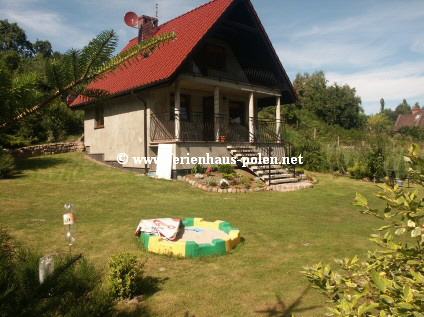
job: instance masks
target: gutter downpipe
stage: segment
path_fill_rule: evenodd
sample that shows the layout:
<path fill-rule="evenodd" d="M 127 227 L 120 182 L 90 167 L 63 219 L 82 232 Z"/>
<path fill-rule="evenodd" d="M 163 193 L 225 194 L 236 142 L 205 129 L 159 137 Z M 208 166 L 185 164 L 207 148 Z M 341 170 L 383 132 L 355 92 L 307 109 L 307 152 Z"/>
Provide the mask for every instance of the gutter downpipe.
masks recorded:
<path fill-rule="evenodd" d="M 144 127 L 143 131 L 144 135 L 143 140 L 144 138 L 144 154 L 147 158 L 148 156 L 148 152 L 147 154 L 148 149 L 147 142 L 147 103 L 145 99 L 140 98 L 134 91 L 130 94 L 134 97 L 139 101 L 143 103 L 144 109 L 144 114 L 143 118 L 144 122 Z M 146 175 L 148 172 L 149 169 L 150 171 L 150 167 L 146 161 L 145 167 Z"/>

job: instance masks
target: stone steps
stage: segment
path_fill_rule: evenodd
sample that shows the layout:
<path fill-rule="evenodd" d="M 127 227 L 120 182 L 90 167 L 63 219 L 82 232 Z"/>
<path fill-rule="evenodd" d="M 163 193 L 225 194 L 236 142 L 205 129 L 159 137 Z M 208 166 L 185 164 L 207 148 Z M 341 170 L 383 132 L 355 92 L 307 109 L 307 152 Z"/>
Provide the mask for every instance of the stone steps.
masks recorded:
<path fill-rule="evenodd" d="M 261 163 L 262 164 L 247 164 L 248 169 L 251 171 L 263 181 L 272 185 L 276 185 L 292 183 L 297 183 L 300 179 L 293 177 L 293 174 L 288 173 L 286 169 L 283 169 L 281 165 L 277 165 L 273 164 L 272 165 Z M 244 158 L 251 160 L 253 158 L 257 158 L 259 161 L 260 155 L 259 157 L 260 150 L 248 145 L 237 148 L 231 145 L 226 147 L 231 155 L 236 158 L 240 161 Z M 262 157 L 263 162 L 264 157 Z"/>

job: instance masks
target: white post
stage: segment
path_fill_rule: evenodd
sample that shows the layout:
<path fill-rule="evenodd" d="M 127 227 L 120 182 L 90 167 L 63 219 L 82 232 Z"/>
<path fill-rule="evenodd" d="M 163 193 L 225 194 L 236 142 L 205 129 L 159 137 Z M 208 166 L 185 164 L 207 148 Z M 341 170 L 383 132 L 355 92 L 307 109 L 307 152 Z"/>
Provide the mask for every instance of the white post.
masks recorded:
<path fill-rule="evenodd" d="M 181 99 L 180 82 L 178 79 L 175 83 L 175 108 L 174 112 L 175 116 L 175 138 L 178 142 L 180 139 L 180 135 L 181 129 L 180 131 L 181 126 L 180 121 Z"/>
<path fill-rule="evenodd" d="M 215 140 L 218 141 L 221 133 L 219 124 L 220 124 L 219 120 L 218 119 L 220 112 L 220 90 L 218 86 L 217 85 L 214 89 L 214 126 Z"/>
<path fill-rule="evenodd" d="M 252 91 L 249 95 L 249 140 L 252 144 L 255 140 L 254 139 L 254 123 L 255 111 L 254 94 Z"/>
<path fill-rule="evenodd" d="M 278 95 L 276 98 L 276 132 L 279 136 L 280 133 L 281 125 L 281 105 L 280 98 Z"/>

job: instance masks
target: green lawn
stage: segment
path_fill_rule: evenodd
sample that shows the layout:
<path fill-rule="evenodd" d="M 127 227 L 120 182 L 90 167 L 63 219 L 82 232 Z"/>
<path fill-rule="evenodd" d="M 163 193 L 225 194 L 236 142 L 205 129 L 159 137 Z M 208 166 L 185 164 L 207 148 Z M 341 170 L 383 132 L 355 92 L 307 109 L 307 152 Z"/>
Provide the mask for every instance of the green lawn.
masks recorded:
<path fill-rule="evenodd" d="M 133 232 L 141 218 L 164 217 L 202 217 L 209 221 L 224 220 L 239 228 L 244 241 L 234 252 L 225 256 L 199 259 L 180 259 L 144 253 L 147 258 L 146 273 L 156 281 L 156 291 L 145 299 L 146 308 L 153 316 L 290 316 L 292 312 L 298 316 L 321 316 L 325 310 L 321 307 L 326 299 L 313 290 L 309 290 L 307 281 L 300 272 L 303 266 L 321 261 L 330 262 L 337 257 L 358 255 L 364 257 L 367 249 L 375 247 L 367 238 L 372 229 L 379 226 L 378 220 L 359 214 L 351 202 L 356 191 L 371 198 L 375 188 L 372 184 L 341 178 L 335 179 L 326 175 L 318 175 L 320 182 L 314 189 L 287 193 L 265 192 L 246 194 L 214 194 L 192 188 L 186 183 L 155 180 L 101 166 L 85 159 L 81 152 L 29 159 L 19 162 L 23 174 L 12 180 L 0 180 L 0 225 L 8 227 L 13 235 L 30 247 L 46 253 L 67 252 L 62 221 L 63 203 L 74 203 L 78 219 L 74 252 L 81 252 L 103 269 L 111 255 L 118 252 L 138 250 Z"/>

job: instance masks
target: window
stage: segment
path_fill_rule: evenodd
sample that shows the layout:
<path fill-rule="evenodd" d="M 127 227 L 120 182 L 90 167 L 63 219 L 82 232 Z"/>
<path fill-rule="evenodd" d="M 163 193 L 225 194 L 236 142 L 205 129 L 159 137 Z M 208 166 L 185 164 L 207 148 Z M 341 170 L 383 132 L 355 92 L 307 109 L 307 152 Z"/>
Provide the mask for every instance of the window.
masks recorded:
<path fill-rule="evenodd" d="M 225 48 L 220 46 L 209 44 L 206 47 L 205 57 L 207 66 L 215 70 L 224 71 L 226 71 L 226 59 Z"/>
<path fill-rule="evenodd" d="M 97 106 L 95 109 L 95 129 L 105 128 L 104 127 L 104 107 L 102 106 Z"/>
<path fill-rule="evenodd" d="M 183 121 L 190 121 L 190 95 L 181 94 L 180 97 L 180 120 Z M 175 120 L 175 95 L 171 93 L 170 110 L 170 119 L 171 121 Z"/>

